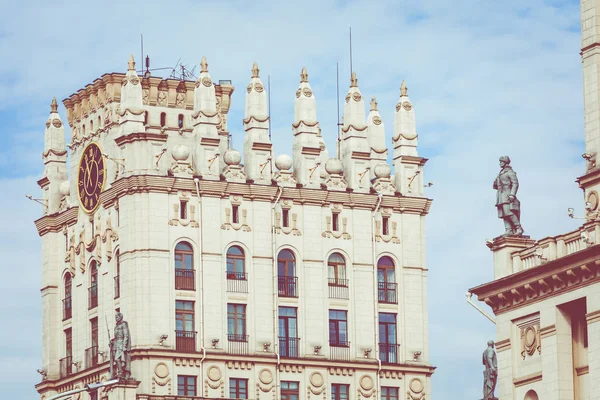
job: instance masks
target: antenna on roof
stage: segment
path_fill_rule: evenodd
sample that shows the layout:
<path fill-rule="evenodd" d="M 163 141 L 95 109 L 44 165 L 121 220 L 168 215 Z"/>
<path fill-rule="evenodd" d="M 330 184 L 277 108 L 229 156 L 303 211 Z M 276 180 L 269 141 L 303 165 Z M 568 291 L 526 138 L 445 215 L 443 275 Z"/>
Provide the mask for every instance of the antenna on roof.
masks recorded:
<path fill-rule="evenodd" d="M 342 159 L 340 157 L 340 125 L 341 127 L 340 120 L 340 110 L 339 89 L 339 63 L 336 62 L 336 87 L 337 109 L 337 141 L 336 145 L 337 154 L 336 154 L 338 159 Z"/>
<path fill-rule="evenodd" d="M 143 34 L 141 34 L 141 52 L 140 63 L 144 60 L 144 56 L 143 41 Z M 143 67 L 141 71 L 143 74 Z"/>
<path fill-rule="evenodd" d="M 269 136 L 269 140 L 271 140 L 271 100 L 270 81 L 270 75 L 268 75 L 268 85 L 267 89 L 268 93 L 268 108 L 269 126 L 268 130 Z"/>
<path fill-rule="evenodd" d="M 351 26 L 349 29 L 349 43 L 350 61 L 350 69 L 351 75 L 353 71 L 352 58 L 352 41 Z"/>
<path fill-rule="evenodd" d="M 171 74 L 169 78 L 181 80 L 181 81 L 186 80 L 196 80 L 197 78 L 194 73 L 196 66 L 194 66 L 191 70 L 187 67 L 181 62 L 181 56 L 175 66 L 171 70 Z"/>

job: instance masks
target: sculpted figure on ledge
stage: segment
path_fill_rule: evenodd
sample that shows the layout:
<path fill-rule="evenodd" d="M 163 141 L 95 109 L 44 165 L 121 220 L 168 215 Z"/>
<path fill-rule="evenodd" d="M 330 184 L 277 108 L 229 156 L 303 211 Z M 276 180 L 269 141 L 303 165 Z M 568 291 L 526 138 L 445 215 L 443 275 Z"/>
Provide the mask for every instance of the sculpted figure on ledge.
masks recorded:
<path fill-rule="evenodd" d="M 131 362 L 130 358 L 131 344 L 131 340 L 130 333 L 127 322 L 123 320 L 123 313 L 117 312 L 115 316 L 116 321 L 116 325 L 114 329 L 114 337 L 110 341 L 110 373 L 112 378 L 117 378 L 121 380 L 127 380 L 131 379 Z"/>
<path fill-rule="evenodd" d="M 505 230 L 504 236 L 523 236 L 523 231 L 520 221 L 520 203 L 516 196 L 519 186 L 518 180 L 516 174 L 510 165 L 510 158 L 507 156 L 502 156 L 499 159 L 501 169 L 493 184 L 493 188 L 497 190 L 497 196 L 496 205 L 498 213 L 498 217 L 504 220 Z"/>
<path fill-rule="evenodd" d="M 486 349 L 483 353 L 482 361 L 485 368 L 484 371 L 483 400 L 498 400 L 494 395 L 494 391 L 496 386 L 498 373 L 498 368 L 496 354 L 494 350 L 494 342 L 490 340 Z"/>

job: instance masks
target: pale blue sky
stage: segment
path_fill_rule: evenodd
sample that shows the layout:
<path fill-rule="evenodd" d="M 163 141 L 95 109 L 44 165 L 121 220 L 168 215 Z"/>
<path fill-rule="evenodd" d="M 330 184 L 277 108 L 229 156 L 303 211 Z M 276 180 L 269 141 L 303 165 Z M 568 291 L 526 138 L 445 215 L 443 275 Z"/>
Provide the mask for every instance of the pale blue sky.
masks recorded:
<path fill-rule="evenodd" d="M 179 58 L 192 67 L 206 54 L 213 79 L 231 79 L 236 87 L 228 120 L 235 148 L 241 149 L 244 94 L 253 60 L 258 62 L 264 82 L 271 75 L 272 133 L 276 154 L 291 153 L 293 102 L 302 66 L 306 66 L 318 106 L 318 116 L 330 154 L 334 155 L 336 118 L 335 67 L 339 61 L 342 98 L 349 84 L 348 27 L 353 29 L 354 65 L 365 100 L 376 95 L 390 145 L 394 111 L 402 78 L 406 80 L 416 114 L 420 155 L 429 158 L 424 179 L 436 182 L 426 193 L 435 200 L 428 221 L 429 314 L 431 362 L 438 367 L 433 377 L 433 398 L 453 400 L 481 396 L 481 354 L 487 340 L 494 337 L 494 326 L 464 302 L 466 289 L 492 279 L 492 258 L 484 239 L 502 234 L 503 223 L 495 217 L 493 183 L 500 155 L 509 154 L 520 179 L 523 222 L 526 233 L 537 239 L 577 228 L 578 222 L 567 218 L 567 207 L 582 208 L 581 192 L 573 180 L 584 172 L 583 118 L 578 1 L 493 1 L 472 0 L 454 1 L 430 0 L 424 5 L 414 1 L 306 1 L 302 3 L 254 1 L 141 1 L 104 1 L 86 5 L 79 1 L 47 2 L 0 2 L 0 15 L 4 16 L 0 31 L 0 151 L 0 256 L 3 276 L 0 293 L 0 398 L 38 399 L 33 386 L 41 378 L 34 370 L 41 367 L 40 241 L 32 221 L 40 216 L 40 206 L 25 199 L 25 193 L 40 194 L 36 184 L 43 171 L 41 159 L 45 123 L 53 95 L 61 100 L 106 72 L 125 71 L 130 52 L 139 60 L 139 36 L 144 33 L 145 51 L 152 57 L 152 67 L 172 67 Z M 58 110 L 66 121 L 63 105 Z"/>

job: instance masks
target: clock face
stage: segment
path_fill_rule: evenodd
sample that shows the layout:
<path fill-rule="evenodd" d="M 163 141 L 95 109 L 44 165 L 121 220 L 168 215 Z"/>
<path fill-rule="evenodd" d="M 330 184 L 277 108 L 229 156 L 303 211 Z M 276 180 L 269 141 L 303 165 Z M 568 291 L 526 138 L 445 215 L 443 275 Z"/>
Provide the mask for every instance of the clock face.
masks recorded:
<path fill-rule="evenodd" d="M 106 177 L 105 162 L 101 149 L 97 143 L 90 143 L 84 150 L 79 164 L 78 175 L 78 194 L 81 206 L 88 213 L 92 213 L 98 206 L 100 202 L 100 195 L 104 186 Z"/>

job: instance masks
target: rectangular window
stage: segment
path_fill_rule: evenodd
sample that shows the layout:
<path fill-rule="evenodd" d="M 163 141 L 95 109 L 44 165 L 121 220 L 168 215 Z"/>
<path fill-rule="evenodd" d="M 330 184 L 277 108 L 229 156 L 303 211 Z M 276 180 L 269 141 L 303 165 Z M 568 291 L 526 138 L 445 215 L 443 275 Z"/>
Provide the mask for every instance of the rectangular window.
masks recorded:
<path fill-rule="evenodd" d="M 339 213 L 333 213 L 332 216 L 332 230 L 336 232 L 339 231 Z"/>
<path fill-rule="evenodd" d="M 332 395 L 331 399 L 334 400 L 348 400 L 349 398 L 349 385 L 347 384 L 332 384 Z"/>
<path fill-rule="evenodd" d="M 227 305 L 228 336 L 230 341 L 246 341 L 246 305 L 242 304 L 231 304 L 231 303 Z"/>
<path fill-rule="evenodd" d="M 239 205 L 232 205 L 232 223 L 237 224 L 239 224 Z"/>
<path fill-rule="evenodd" d="M 382 400 L 399 400 L 399 389 L 395 387 L 382 387 L 381 390 L 382 396 Z"/>
<path fill-rule="evenodd" d="M 237 399 L 248 399 L 248 380 L 246 379 L 234 378 L 230 378 L 230 398 Z"/>
<path fill-rule="evenodd" d="M 281 381 L 281 400 L 299 400 L 299 382 L 287 381 Z"/>
<path fill-rule="evenodd" d="M 340 347 L 344 347 L 348 346 L 347 317 L 347 311 L 343 310 L 329 310 L 329 338 L 330 346 Z"/>
<path fill-rule="evenodd" d="M 178 396 L 196 396 L 196 383 L 197 377 L 195 376 L 177 375 L 178 383 Z"/>
<path fill-rule="evenodd" d="M 390 313 L 379 313 L 379 339 L 380 341 L 379 346 L 380 360 L 385 363 L 397 363 L 398 359 L 397 331 L 396 320 L 396 314 Z"/>
<path fill-rule="evenodd" d="M 97 349 L 98 343 L 98 319 L 97 317 L 90 320 L 91 334 L 91 343 L 92 347 L 96 347 Z"/>
<path fill-rule="evenodd" d="M 282 226 L 285 227 L 289 227 L 289 210 L 287 209 L 283 209 L 282 212 Z"/>
<path fill-rule="evenodd" d="M 382 235 L 389 235 L 389 216 L 383 216 L 382 219 Z"/>
<path fill-rule="evenodd" d="M 279 307 L 279 321 L 278 325 L 279 345 L 280 355 L 283 357 L 297 358 L 298 354 L 299 342 L 297 326 L 297 309 L 293 307 Z"/>
<path fill-rule="evenodd" d="M 176 300 L 176 330 L 181 331 L 194 331 L 194 302 L 190 301 L 186 301 Z"/>
<path fill-rule="evenodd" d="M 180 219 L 185 220 L 188 218 L 187 208 L 187 204 L 188 202 L 184 200 L 181 200 L 180 203 Z"/>
<path fill-rule="evenodd" d="M 64 330 L 65 336 L 65 356 L 68 357 L 72 357 L 72 330 L 71 328 Z"/>

